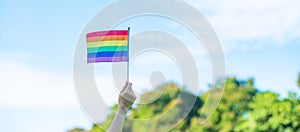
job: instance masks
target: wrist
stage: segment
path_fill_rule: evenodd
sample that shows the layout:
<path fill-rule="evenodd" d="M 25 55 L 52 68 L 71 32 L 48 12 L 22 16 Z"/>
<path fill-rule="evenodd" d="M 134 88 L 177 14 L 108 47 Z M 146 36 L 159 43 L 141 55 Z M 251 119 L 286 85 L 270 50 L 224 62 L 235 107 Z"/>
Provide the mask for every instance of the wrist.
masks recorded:
<path fill-rule="evenodd" d="M 127 112 L 129 108 L 128 108 L 124 106 L 120 105 L 119 107 L 118 105 L 117 113 L 121 114 L 122 115 L 126 115 Z"/>

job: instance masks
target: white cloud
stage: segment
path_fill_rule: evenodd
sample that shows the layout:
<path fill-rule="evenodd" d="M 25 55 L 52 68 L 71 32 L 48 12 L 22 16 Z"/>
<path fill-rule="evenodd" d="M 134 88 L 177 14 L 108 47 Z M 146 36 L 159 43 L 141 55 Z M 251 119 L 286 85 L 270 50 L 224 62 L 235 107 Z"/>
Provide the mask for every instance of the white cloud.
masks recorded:
<path fill-rule="evenodd" d="M 76 101 L 72 84 L 72 79 L 71 75 L 59 73 L 45 71 L 35 68 L 32 66 L 28 65 L 24 62 L 9 59 L 11 60 L 0 58 L 0 74 L 1 72 L 0 81 L 1 79 L 0 88 L 0 107 L 15 107 L 48 106 L 64 106 L 77 105 Z"/>
<path fill-rule="evenodd" d="M 295 40 L 299 39 L 300 31 L 300 16 L 299 9 L 300 1 L 298 0 L 249 0 L 245 1 L 235 0 L 228 0 L 224 1 L 214 0 L 207 0 L 203 1 L 195 0 L 186 0 L 200 10 L 208 19 L 216 31 L 220 38 L 223 43 L 224 48 L 227 49 L 237 48 L 241 49 L 246 48 L 256 48 L 266 44 L 271 44 L 280 45 L 288 43 Z M 244 45 L 248 45 L 248 47 L 242 46 Z"/>

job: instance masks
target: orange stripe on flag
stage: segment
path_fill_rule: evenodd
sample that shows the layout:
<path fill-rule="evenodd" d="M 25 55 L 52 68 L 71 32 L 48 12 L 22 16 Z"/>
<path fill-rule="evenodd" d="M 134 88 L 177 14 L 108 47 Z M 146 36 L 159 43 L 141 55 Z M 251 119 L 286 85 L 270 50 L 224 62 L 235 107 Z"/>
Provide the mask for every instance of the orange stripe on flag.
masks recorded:
<path fill-rule="evenodd" d="M 128 35 L 115 35 L 111 36 L 105 36 L 91 37 L 87 38 L 86 42 L 98 42 L 105 41 L 120 40 L 128 40 Z"/>

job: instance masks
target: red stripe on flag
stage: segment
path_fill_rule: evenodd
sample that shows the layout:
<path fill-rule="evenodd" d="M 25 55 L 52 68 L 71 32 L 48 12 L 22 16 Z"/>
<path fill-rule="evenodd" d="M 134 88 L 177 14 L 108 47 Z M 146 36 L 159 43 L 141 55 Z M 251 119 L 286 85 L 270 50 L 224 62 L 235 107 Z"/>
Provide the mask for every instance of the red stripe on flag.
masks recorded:
<path fill-rule="evenodd" d="M 111 30 L 109 31 L 105 31 L 95 32 L 89 33 L 87 34 L 87 38 L 94 37 L 103 36 L 118 35 L 128 35 L 128 30 Z"/>

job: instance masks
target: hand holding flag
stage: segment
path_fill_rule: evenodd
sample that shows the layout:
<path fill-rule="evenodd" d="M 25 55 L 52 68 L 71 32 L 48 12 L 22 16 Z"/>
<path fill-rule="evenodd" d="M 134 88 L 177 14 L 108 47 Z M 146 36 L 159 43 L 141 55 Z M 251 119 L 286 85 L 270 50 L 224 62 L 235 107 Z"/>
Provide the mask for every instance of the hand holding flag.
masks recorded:
<path fill-rule="evenodd" d="M 132 88 L 132 83 L 128 82 L 126 82 L 121 91 L 119 97 L 118 101 L 119 107 L 118 105 L 118 110 L 120 110 L 121 114 L 125 114 L 132 105 L 135 100 L 136 100 L 136 96 L 133 91 Z"/>

